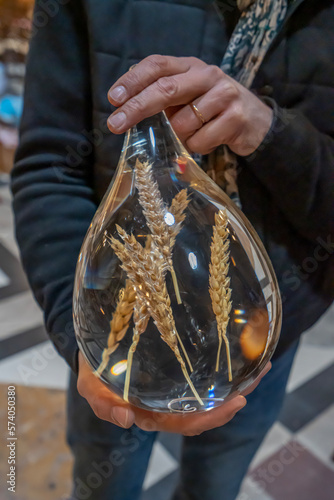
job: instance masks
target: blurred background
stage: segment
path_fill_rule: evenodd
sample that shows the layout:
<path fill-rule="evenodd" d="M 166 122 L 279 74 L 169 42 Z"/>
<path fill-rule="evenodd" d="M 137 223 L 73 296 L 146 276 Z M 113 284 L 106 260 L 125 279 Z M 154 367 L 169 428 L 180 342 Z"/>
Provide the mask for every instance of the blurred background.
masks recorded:
<path fill-rule="evenodd" d="M 32 0 L 0 0 L 0 168 L 2 172 L 9 172 L 13 161 L 13 157 L 17 141 L 17 127 L 22 108 L 22 94 L 23 88 L 25 67 L 24 65 L 28 47 L 29 36 L 31 27 L 31 19 L 33 4 Z"/>
<path fill-rule="evenodd" d="M 18 137 L 17 128 L 21 113 L 25 66 L 31 22 L 33 2 L 29 0 L 0 0 L 0 431 L 0 496 L 1 500 L 13 499 L 13 494 L 7 490 L 6 476 L 8 472 L 7 429 L 7 387 L 15 384 L 18 397 L 17 403 L 18 470 L 16 500 L 38 500 L 69 499 L 71 485 L 71 456 L 66 446 L 65 433 L 66 420 L 65 416 L 66 390 L 69 370 L 64 361 L 57 355 L 44 330 L 42 314 L 33 298 L 19 261 L 19 253 L 14 239 L 9 178 Z M 278 422 L 274 426 L 254 459 L 238 500 L 333 500 L 334 485 L 334 306 L 322 319 L 303 336 L 288 385 L 288 394 Z M 181 441 L 180 436 L 161 434 L 154 447 L 144 486 L 143 500 L 168 500 L 177 480 Z"/>

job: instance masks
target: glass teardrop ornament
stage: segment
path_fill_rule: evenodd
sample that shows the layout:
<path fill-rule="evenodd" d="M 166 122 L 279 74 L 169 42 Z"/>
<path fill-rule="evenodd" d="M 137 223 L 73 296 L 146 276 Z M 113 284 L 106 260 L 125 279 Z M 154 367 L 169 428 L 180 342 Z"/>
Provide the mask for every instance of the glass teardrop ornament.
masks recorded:
<path fill-rule="evenodd" d="M 199 167 L 185 149 L 175 134 L 164 112 L 144 120 L 127 132 L 117 170 L 88 230 L 78 260 L 74 290 L 73 312 L 76 337 L 81 350 L 94 371 L 110 389 L 134 405 L 148 410 L 183 412 L 204 411 L 223 403 L 225 399 L 247 388 L 259 374 L 272 355 L 278 340 L 281 322 L 281 304 L 277 282 L 271 263 L 259 238 L 249 222 L 228 197 Z"/>

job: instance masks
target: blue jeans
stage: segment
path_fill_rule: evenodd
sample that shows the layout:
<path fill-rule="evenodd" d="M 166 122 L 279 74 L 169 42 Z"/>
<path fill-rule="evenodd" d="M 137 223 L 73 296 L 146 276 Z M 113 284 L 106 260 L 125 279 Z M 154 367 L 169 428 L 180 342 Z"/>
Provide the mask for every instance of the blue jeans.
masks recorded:
<path fill-rule="evenodd" d="M 250 463 L 266 434 L 276 420 L 282 405 L 288 377 L 299 342 L 295 342 L 289 349 L 272 362 L 272 368 L 255 391 L 247 397 L 248 404 L 225 426 L 206 432 L 199 436 L 184 438 L 180 475 L 180 483 L 172 500 L 235 500 Z M 73 500 L 136 500 L 140 498 L 142 486 L 151 452 L 157 433 L 143 431 L 135 426 L 129 429 L 122 429 L 97 418 L 87 403 L 76 391 L 76 378 L 72 374 L 68 397 L 68 442 L 75 458 L 73 474 L 74 487 Z"/>

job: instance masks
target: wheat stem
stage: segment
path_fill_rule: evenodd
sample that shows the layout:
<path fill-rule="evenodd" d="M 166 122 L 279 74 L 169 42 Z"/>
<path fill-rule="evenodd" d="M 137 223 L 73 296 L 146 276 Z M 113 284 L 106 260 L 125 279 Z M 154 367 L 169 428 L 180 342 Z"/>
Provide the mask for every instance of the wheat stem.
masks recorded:
<path fill-rule="evenodd" d="M 226 348 L 226 352 L 228 365 L 228 373 L 229 381 L 231 382 L 233 378 L 232 375 L 231 357 L 230 352 L 230 346 L 229 341 L 227 337 L 226 333 L 222 333 L 224 334 L 222 335 L 225 343 Z"/>
<path fill-rule="evenodd" d="M 217 372 L 219 371 L 219 367 L 220 355 L 222 344 L 222 338 L 223 337 L 219 336 L 219 342 L 216 361 L 216 366 L 215 371 Z"/>
<path fill-rule="evenodd" d="M 189 358 L 187 354 L 187 352 L 181 339 L 176 329 L 175 328 L 175 333 L 179 343 L 183 352 L 190 369 L 191 372 L 193 372 L 193 368 Z"/>
<path fill-rule="evenodd" d="M 124 387 L 123 397 L 126 402 L 128 402 L 128 398 L 130 382 L 133 357 L 133 356 L 136 350 L 137 345 L 139 340 L 139 335 L 136 331 L 134 328 L 134 332 L 133 339 L 137 334 L 138 338 L 135 340 L 133 340 L 132 344 L 130 347 L 128 352 L 127 363 L 126 375 Z"/>
<path fill-rule="evenodd" d="M 204 406 L 203 400 L 200 397 L 192 382 L 186 369 L 186 367 L 183 363 L 183 365 L 181 365 L 181 368 L 185 378 L 189 386 L 195 397 L 201 406 Z"/>
<path fill-rule="evenodd" d="M 100 376 L 107 366 L 109 361 L 110 355 L 109 356 L 109 351 L 107 348 L 103 350 L 102 356 L 102 360 L 98 368 L 93 372 L 95 376 Z"/>
<path fill-rule="evenodd" d="M 176 296 L 177 302 L 179 305 L 182 304 L 182 300 L 180 294 L 177 279 L 176 274 L 174 270 L 173 265 L 170 269 L 171 277 L 172 275 L 173 284 Z"/>
<path fill-rule="evenodd" d="M 226 332 L 219 337 L 219 343 L 217 356 L 216 365 L 216 372 L 220 371 L 219 370 L 220 352 L 221 354 L 222 341 L 224 340 L 226 348 L 227 361 L 228 365 L 228 376 L 230 383 L 233 379 L 232 375 L 231 358 L 229 341 L 226 335 Z"/>
<path fill-rule="evenodd" d="M 146 304 L 143 302 L 142 297 L 137 297 L 137 301 L 134 308 L 134 312 L 133 317 L 135 326 L 133 332 L 132 343 L 128 352 L 127 365 L 125 382 L 124 389 L 124 396 L 125 401 L 128 401 L 128 396 L 132 366 L 133 356 L 137 348 L 139 342 L 140 336 L 146 330 L 147 326 L 150 316 L 148 312 Z M 145 246 L 146 249 L 150 248 L 150 243 Z"/>

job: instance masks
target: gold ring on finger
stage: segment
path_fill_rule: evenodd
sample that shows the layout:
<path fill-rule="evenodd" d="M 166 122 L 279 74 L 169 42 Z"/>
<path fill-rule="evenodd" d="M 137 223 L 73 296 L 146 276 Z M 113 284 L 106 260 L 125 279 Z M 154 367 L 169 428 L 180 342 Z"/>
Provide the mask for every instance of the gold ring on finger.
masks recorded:
<path fill-rule="evenodd" d="M 206 123 L 204 118 L 202 114 L 194 103 L 190 103 L 190 106 L 192 109 L 197 118 L 201 121 L 202 125 L 204 125 Z"/>

